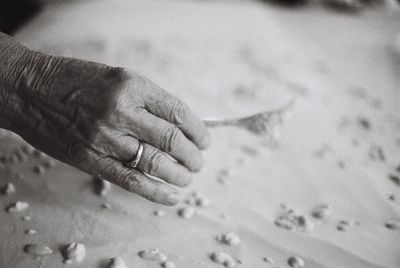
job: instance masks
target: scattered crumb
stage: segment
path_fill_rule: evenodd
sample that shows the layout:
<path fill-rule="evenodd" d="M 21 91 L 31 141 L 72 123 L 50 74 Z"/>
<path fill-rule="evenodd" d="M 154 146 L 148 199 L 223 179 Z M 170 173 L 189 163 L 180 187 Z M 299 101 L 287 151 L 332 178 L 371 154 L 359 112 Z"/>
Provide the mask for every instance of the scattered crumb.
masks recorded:
<path fill-rule="evenodd" d="M 294 268 L 303 267 L 305 265 L 304 260 L 301 258 L 297 256 L 293 256 L 288 258 L 287 262 L 290 267 L 296 267 Z"/>
<path fill-rule="evenodd" d="M 26 234 L 31 235 L 38 233 L 37 232 L 37 231 L 33 229 L 29 229 L 25 231 Z"/>
<path fill-rule="evenodd" d="M 360 116 L 357 120 L 358 123 L 360 127 L 366 130 L 370 130 L 371 128 L 371 124 L 368 118 Z"/>
<path fill-rule="evenodd" d="M 221 264 L 228 268 L 232 268 L 236 267 L 236 263 L 234 259 L 227 253 L 223 252 L 215 252 L 210 255 L 210 259 L 214 262 L 220 264 Z"/>
<path fill-rule="evenodd" d="M 163 268 L 176 268 L 176 266 L 174 262 L 170 261 L 165 261 L 167 262 L 163 262 L 162 265 Z"/>
<path fill-rule="evenodd" d="M 103 209 L 111 209 L 112 208 L 111 204 L 107 203 L 102 203 L 101 206 Z"/>
<path fill-rule="evenodd" d="M 161 210 L 157 210 L 153 212 L 154 215 L 158 217 L 162 217 L 166 215 L 167 214 L 163 211 Z"/>
<path fill-rule="evenodd" d="M 68 259 L 72 261 L 73 262 L 81 262 L 84 258 L 86 254 L 86 246 L 80 243 L 70 243 L 70 244 L 63 248 L 62 250 L 62 254 L 65 259 L 68 260 Z"/>
<path fill-rule="evenodd" d="M 65 259 L 63 262 L 64 264 L 69 265 L 73 263 L 73 261 L 69 259 Z"/>
<path fill-rule="evenodd" d="M 43 174 L 45 172 L 45 168 L 41 165 L 38 165 L 34 167 L 33 170 L 35 173 L 39 174 Z"/>
<path fill-rule="evenodd" d="M 160 252 L 158 248 L 154 249 L 144 250 L 138 252 L 138 255 L 142 258 L 146 260 L 152 261 L 163 262 L 167 260 L 167 256 L 164 254 Z"/>
<path fill-rule="evenodd" d="M 387 221 L 385 224 L 385 225 L 388 229 L 397 230 L 395 229 L 400 229 L 400 221 L 390 220 L 391 221 Z"/>
<path fill-rule="evenodd" d="M 207 207 L 209 206 L 211 202 L 210 201 L 206 196 L 202 194 L 197 192 L 193 192 L 185 201 L 188 205 L 202 207 Z"/>
<path fill-rule="evenodd" d="M 31 216 L 23 216 L 21 219 L 24 221 L 30 221 L 32 219 Z"/>
<path fill-rule="evenodd" d="M 337 230 L 345 232 L 346 231 L 355 224 L 357 223 L 353 220 L 340 220 L 337 226 Z"/>
<path fill-rule="evenodd" d="M 229 233 L 221 234 L 216 237 L 216 240 L 221 243 L 232 246 L 236 246 L 236 245 L 240 244 L 241 241 L 238 235 L 232 232 Z"/>
<path fill-rule="evenodd" d="M 14 203 L 7 207 L 7 212 L 13 213 L 18 212 L 24 211 L 25 210 L 29 208 L 29 204 L 26 202 L 20 201 L 18 201 Z"/>
<path fill-rule="evenodd" d="M 400 186 L 400 176 L 392 174 L 390 174 L 389 177 L 389 179 L 399 186 Z"/>
<path fill-rule="evenodd" d="M 307 217 L 298 213 L 293 209 L 291 209 L 287 207 L 288 208 L 283 208 L 284 210 L 275 220 L 274 222 L 276 226 L 289 230 L 295 230 L 303 232 L 311 232 L 314 228 L 315 227 L 314 223 L 310 221 Z"/>
<path fill-rule="evenodd" d="M 195 208 L 191 207 L 186 207 L 178 209 L 178 215 L 183 218 L 187 219 L 191 218 L 196 215 L 196 211 Z"/>
<path fill-rule="evenodd" d="M 331 207 L 327 204 L 320 204 L 318 205 L 312 209 L 311 214 L 314 218 L 320 219 L 324 219 L 331 215 L 332 211 L 331 212 Z"/>
<path fill-rule="evenodd" d="M 274 263 L 274 260 L 272 258 L 268 257 L 264 257 L 263 260 L 263 261 L 267 263 L 272 263 L 270 264 Z"/>
<path fill-rule="evenodd" d="M 5 195 L 9 195 L 15 193 L 16 191 L 16 189 L 13 183 L 9 182 L 3 187 L 1 192 Z"/>
<path fill-rule="evenodd" d="M 108 266 L 108 268 L 127 268 L 127 267 L 123 259 L 121 258 L 123 257 L 114 257 L 110 259 Z"/>
<path fill-rule="evenodd" d="M 31 255 L 42 256 L 49 255 L 53 254 L 53 252 L 48 246 L 37 244 L 28 244 L 24 246 L 24 252 Z"/>

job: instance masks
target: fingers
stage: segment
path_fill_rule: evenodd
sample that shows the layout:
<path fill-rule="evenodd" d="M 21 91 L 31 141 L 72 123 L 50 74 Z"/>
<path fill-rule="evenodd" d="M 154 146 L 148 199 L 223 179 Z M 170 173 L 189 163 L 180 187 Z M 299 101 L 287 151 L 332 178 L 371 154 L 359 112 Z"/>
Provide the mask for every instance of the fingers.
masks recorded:
<path fill-rule="evenodd" d="M 197 146 L 201 149 L 206 149 L 209 145 L 211 140 L 208 131 L 201 120 L 187 105 L 170 94 L 158 86 L 154 85 L 152 89 L 148 92 L 149 96 L 145 100 L 148 111 L 157 116 L 162 118 L 175 125 Z"/>
<path fill-rule="evenodd" d="M 190 172 L 184 167 L 177 162 L 168 157 L 166 154 L 154 147 L 148 144 L 144 143 L 143 145 L 144 147 L 143 154 L 137 168 L 142 171 L 148 174 L 162 179 L 167 182 L 175 185 L 180 187 L 184 187 L 190 184 L 192 180 L 192 176 Z"/>
<path fill-rule="evenodd" d="M 71 152 L 76 166 L 88 173 L 105 179 L 121 187 L 130 192 L 135 193 L 151 201 L 170 206 L 175 205 L 179 202 L 180 198 L 179 194 L 175 188 L 167 184 L 150 178 L 135 169 L 130 169 L 126 167 L 119 161 L 113 158 L 101 156 L 96 152 L 90 149 L 75 147 L 72 152 Z"/>
<path fill-rule="evenodd" d="M 167 182 L 180 187 L 184 187 L 190 184 L 192 180 L 192 175 L 189 170 L 169 157 L 163 152 L 153 146 L 146 143 L 142 142 L 143 148 L 142 156 L 137 167 L 138 170 L 152 176 L 157 177 Z M 110 139 L 112 143 L 107 152 L 111 156 L 123 163 L 125 163 L 133 160 L 138 153 L 139 145 L 139 141 L 131 136 L 114 134 Z"/>
<path fill-rule="evenodd" d="M 143 112 L 135 118 L 133 120 L 142 125 L 142 129 L 135 129 L 136 132 L 140 132 L 138 135 L 140 139 L 167 153 L 188 169 L 194 172 L 199 171 L 203 164 L 202 156 L 198 148 L 183 134 L 181 130 L 172 124 L 149 113 L 143 110 Z"/>

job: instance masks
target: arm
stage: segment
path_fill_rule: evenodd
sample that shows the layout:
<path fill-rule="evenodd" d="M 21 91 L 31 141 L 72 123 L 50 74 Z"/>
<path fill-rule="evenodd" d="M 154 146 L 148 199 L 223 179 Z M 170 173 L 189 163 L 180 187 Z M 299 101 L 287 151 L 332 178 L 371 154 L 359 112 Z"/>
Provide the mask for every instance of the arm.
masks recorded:
<path fill-rule="evenodd" d="M 208 133 L 200 119 L 192 112 L 188 106 L 148 80 L 129 70 L 76 59 L 52 56 L 32 51 L 20 45 L 6 35 L 0 33 L 0 127 L 14 131 L 35 147 L 55 158 L 80 169 L 94 176 L 98 176 L 153 201 L 172 206 L 178 202 L 179 196 L 175 186 L 187 186 L 191 180 L 191 173 L 199 170 L 203 164 L 200 149 L 206 148 L 210 142 Z M 135 156 L 139 147 L 139 140 L 143 145 L 143 156 L 136 169 L 128 168 L 124 164 Z M 149 178 L 146 174 L 161 178 L 162 182 Z"/>

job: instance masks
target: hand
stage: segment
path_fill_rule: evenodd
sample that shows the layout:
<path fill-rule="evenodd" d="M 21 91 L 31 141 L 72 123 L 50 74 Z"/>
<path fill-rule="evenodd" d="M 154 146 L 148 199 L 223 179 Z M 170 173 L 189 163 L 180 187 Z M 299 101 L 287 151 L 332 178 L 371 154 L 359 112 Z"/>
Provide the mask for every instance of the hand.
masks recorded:
<path fill-rule="evenodd" d="M 99 176 L 131 192 L 136 193 L 150 200 L 167 205 L 175 205 L 179 200 L 179 194 L 176 188 L 169 185 L 186 186 L 191 182 L 191 173 L 199 171 L 203 163 L 200 151 L 208 146 L 210 139 L 206 129 L 201 121 L 190 109 L 187 105 L 150 81 L 129 70 L 111 67 L 101 64 L 73 59 L 49 56 L 35 52 L 30 58 L 15 85 L 7 104 L 13 111 L 8 121 L 10 129 L 17 133 L 34 146 L 51 156 L 80 169 L 94 176 Z M 144 147 L 142 158 L 136 169 L 128 168 L 123 164 L 135 158 L 140 141 Z M 162 181 L 151 178 L 147 175 L 159 177 Z"/>

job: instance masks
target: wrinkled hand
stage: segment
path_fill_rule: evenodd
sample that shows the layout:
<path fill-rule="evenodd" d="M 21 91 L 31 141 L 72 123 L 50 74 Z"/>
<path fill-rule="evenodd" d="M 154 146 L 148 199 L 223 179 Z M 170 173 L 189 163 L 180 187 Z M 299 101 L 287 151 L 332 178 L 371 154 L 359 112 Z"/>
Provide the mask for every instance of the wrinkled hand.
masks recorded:
<path fill-rule="evenodd" d="M 37 148 L 54 157 L 94 176 L 99 176 L 131 192 L 136 193 L 150 200 L 168 205 L 175 205 L 179 200 L 179 193 L 173 185 L 182 187 L 191 183 L 191 173 L 199 170 L 203 164 L 200 149 L 206 148 L 210 141 L 207 131 L 200 119 L 192 112 L 188 106 L 153 83 L 129 70 L 111 67 L 92 62 L 56 57 L 35 53 L 30 59 L 15 85 L 16 89 L 7 103 L 14 107 L 9 127 Z M 126 167 L 124 163 L 134 159 L 138 150 L 139 141 L 143 144 L 144 148 L 142 157 L 136 169 Z M 159 177 L 162 181 L 147 176 Z"/>

